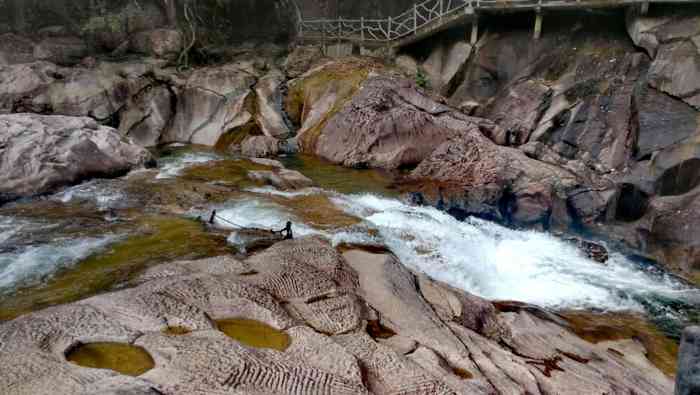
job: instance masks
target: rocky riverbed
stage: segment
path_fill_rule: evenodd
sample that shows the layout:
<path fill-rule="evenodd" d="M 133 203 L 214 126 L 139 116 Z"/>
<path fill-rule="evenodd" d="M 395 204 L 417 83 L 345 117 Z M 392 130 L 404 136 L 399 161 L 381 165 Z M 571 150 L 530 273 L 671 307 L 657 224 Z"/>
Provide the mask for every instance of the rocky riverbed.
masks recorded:
<path fill-rule="evenodd" d="M 0 367 L 3 394 L 214 394 L 221 393 L 328 394 L 501 394 L 669 394 L 675 388 L 685 394 L 695 389 L 696 330 L 682 328 L 700 322 L 698 238 L 694 231 L 699 211 L 698 149 L 699 9 L 654 5 L 648 15 L 618 10 L 566 13 L 536 42 L 517 17 L 481 21 L 487 28 L 474 45 L 465 42 L 462 27 L 441 33 L 394 56 L 380 51 L 331 60 L 320 47 L 288 41 L 298 7 L 312 8 L 309 15 L 326 15 L 335 9 L 312 0 L 247 2 L 231 21 L 220 18 L 233 12 L 231 1 L 142 0 L 80 5 L 82 1 L 21 6 L 12 0 L 12 15 L 0 13 Z M 336 9 L 364 15 L 373 3 L 385 12 L 406 7 L 398 1 L 337 2 Z"/>

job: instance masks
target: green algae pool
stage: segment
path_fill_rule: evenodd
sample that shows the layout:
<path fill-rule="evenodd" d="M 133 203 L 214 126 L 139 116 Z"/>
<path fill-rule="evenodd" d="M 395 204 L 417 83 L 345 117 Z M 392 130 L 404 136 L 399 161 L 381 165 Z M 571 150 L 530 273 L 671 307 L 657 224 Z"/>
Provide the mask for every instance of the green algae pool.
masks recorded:
<path fill-rule="evenodd" d="M 244 345 L 255 348 L 265 348 L 280 351 L 285 351 L 291 344 L 291 340 L 288 334 L 259 321 L 241 318 L 236 318 L 232 319 L 224 319 L 216 321 L 218 329 L 229 337 L 239 342 Z"/>
<path fill-rule="evenodd" d="M 389 197 L 396 197 L 401 193 L 393 185 L 395 180 L 390 173 L 377 170 L 346 168 L 312 156 L 300 154 L 279 159 L 289 169 L 297 170 L 314 181 L 321 188 L 345 194 L 366 193 L 371 193 Z"/>
<path fill-rule="evenodd" d="M 66 359 L 75 364 L 83 367 L 101 369 L 108 369 L 125 375 L 134 376 L 139 376 L 154 368 L 155 364 L 151 356 L 147 351 L 140 347 L 122 343 L 104 342 L 81 344 L 70 350 L 66 355 Z"/>
<path fill-rule="evenodd" d="M 207 232 L 204 225 L 195 220 L 159 215 L 151 215 L 140 218 L 137 223 L 140 230 L 133 235 L 108 247 L 107 249 L 84 260 L 73 267 L 59 272 L 42 284 L 18 290 L 12 296 L 0 299 L 0 320 L 9 320 L 26 313 L 50 306 L 72 302 L 110 289 L 128 280 L 147 267 L 178 259 L 196 259 L 222 255 L 231 251 L 227 245 L 224 236 Z"/>

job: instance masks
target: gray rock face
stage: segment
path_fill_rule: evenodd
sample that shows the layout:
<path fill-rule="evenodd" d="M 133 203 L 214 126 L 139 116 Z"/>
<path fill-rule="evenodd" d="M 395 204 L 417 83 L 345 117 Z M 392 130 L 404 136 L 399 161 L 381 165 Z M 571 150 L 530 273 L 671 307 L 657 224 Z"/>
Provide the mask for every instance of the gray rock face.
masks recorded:
<path fill-rule="evenodd" d="M 700 327 L 689 327 L 684 331 L 680 349 L 678 371 L 676 379 L 675 395 L 691 395 L 700 393 Z"/>
<path fill-rule="evenodd" d="M 37 44 L 34 48 L 34 59 L 50 62 L 65 66 L 77 65 L 81 60 L 89 54 L 89 48 L 86 42 L 78 37 L 48 37 Z"/>
<path fill-rule="evenodd" d="M 183 48 L 184 44 L 182 35 L 178 30 L 170 29 L 156 29 L 152 30 L 148 30 L 137 33 L 130 38 L 130 47 L 132 51 L 138 53 L 159 58 L 173 59 L 177 58 Z"/>
<path fill-rule="evenodd" d="M 255 91 L 257 100 L 257 110 L 256 121 L 262 131 L 266 136 L 281 139 L 289 138 L 292 132 L 284 115 L 282 93 L 281 89 L 285 80 L 284 75 L 278 71 L 272 71 L 258 81 L 255 87 Z"/>
<path fill-rule="evenodd" d="M 4 34 L 0 34 L 0 66 L 33 62 L 35 60 L 34 55 L 34 42 L 24 37 L 22 37 L 12 33 L 6 33 Z"/>
<path fill-rule="evenodd" d="M 187 142 L 210 146 L 216 145 L 222 135 L 231 130 L 246 124 L 251 120 L 255 113 L 248 108 L 248 98 L 252 94 L 251 87 L 257 82 L 251 63 L 242 62 L 216 67 L 198 69 L 193 72 L 182 86 L 178 87 L 178 98 L 176 112 L 172 127 L 163 137 L 163 142 Z"/>
<path fill-rule="evenodd" d="M 165 85 L 156 85 L 147 87 L 131 97 L 120 114 L 120 122 L 119 129 L 120 133 L 131 138 L 135 142 L 144 147 L 149 147 L 156 146 L 160 141 L 161 137 L 166 131 L 173 117 L 173 105 L 175 98 L 172 91 Z"/>
<path fill-rule="evenodd" d="M 472 50 L 472 46 L 465 42 L 458 41 L 447 45 L 441 44 L 436 47 L 425 62 L 422 65 L 428 76 L 430 88 L 437 92 L 447 95 L 456 88 L 460 78 L 466 67 L 466 63 L 470 57 Z"/>
<path fill-rule="evenodd" d="M 241 145 L 241 154 L 244 156 L 254 158 L 263 158 L 276 156 L 280 153 L 281 142 L 276 138 L 268 136 L 250 136 L 245 139 Z"/>
<path fill-rule="evenodd" d="M 108 177 L 122 174 L 131 169 L 145 164 L 151 157 L 147 151 L 120 135 L 116 130 L 107 127 L 99 126 L 93 119 L 56 116 L 42 116 L 31 114 L 15 114 L 11 115 L 0 115 L 0 194 L 0 201 L 50 192 L 61 186 L 73 184 L 92 177 Z"/>

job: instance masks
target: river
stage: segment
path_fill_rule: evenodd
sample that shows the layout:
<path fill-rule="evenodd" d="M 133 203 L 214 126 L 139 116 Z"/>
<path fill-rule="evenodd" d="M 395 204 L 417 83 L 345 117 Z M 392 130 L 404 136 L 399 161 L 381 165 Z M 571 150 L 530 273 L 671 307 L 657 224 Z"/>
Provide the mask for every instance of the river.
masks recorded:
<path fill-rule="evenodd" d="M 91 181 L 46 197 L 17 202 L 0 208 L 0 320 L 48 306 L 75 300 L 97 293 L 129 285 L 130 279 L 147 266 L 175 259 L 191 259 L 236 252 L 227 239 L 231 222 L 239 225 L 263 228 L 281 228 L 287 220 L 293 221 L 296 236 L 320 234 L 339 246 L 345 244 L 388 247 L 407 266 L 464 290 L 489 299 L 521 301 L 559 311 L 628 312 L 643 314 L 674 338 L 685 323 L 698 321 L 700 290 L 681 282 L 654 265 L 634 260 L 614 251 L 605 265 L 588 259 L 575 245 L 544 232 L 512 229 L 476 218 L 461 222 L 434 208 L 413 206 L 403 202 L 391 186 L 391 178 L 379 172 L 344 169 L 309 158 L 293 157 L 283 159 L 284 164 L 313 178 L 318 187 L 292 192 L 284 192 L 245 181 L 245 171 L 258 165 L 219 153 L 195 147 L 175 147 L 161 151 L 158 169 L 136 171 L 121 179 Z M 215 208 L 221 218 L 213 231 L 197 220 Z"/>

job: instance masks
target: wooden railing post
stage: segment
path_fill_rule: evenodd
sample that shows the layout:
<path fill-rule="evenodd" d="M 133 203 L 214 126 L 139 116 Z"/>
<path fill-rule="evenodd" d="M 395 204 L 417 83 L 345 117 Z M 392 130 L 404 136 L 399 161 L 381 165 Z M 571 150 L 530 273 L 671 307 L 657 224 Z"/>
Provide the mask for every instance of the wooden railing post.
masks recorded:
<path fill-rule="evenodd" d="M 365 39 L 365 18 L 363 17 L 361 17 L 361 40 L 364 45 Z"/>
<path fill-rule="evenodd" d="M 391 30 L 392 24 L 392 17 L 390 16 L 388 17 L 388 21 L 387 36 L 388 40 L 391 40 L 392 38 Z"/>
<path fill-rule="evenodd" d="M 413 29 L 413 33 L 416 34 L 418 29 L 418 11 L 417 4 L 414 3 L 414 8 L 413 6 L 414 11 L 413 16 L 413 20 L 414 24 Z"/>
<path fill-rule="evenodd" d="M 343 27 L 342 22 L 342 17 L 339 17 L 338 22 L 338 31 L 337 44 L 339 45 L 341 41 L 342 36 L 342 31 Z"/>

